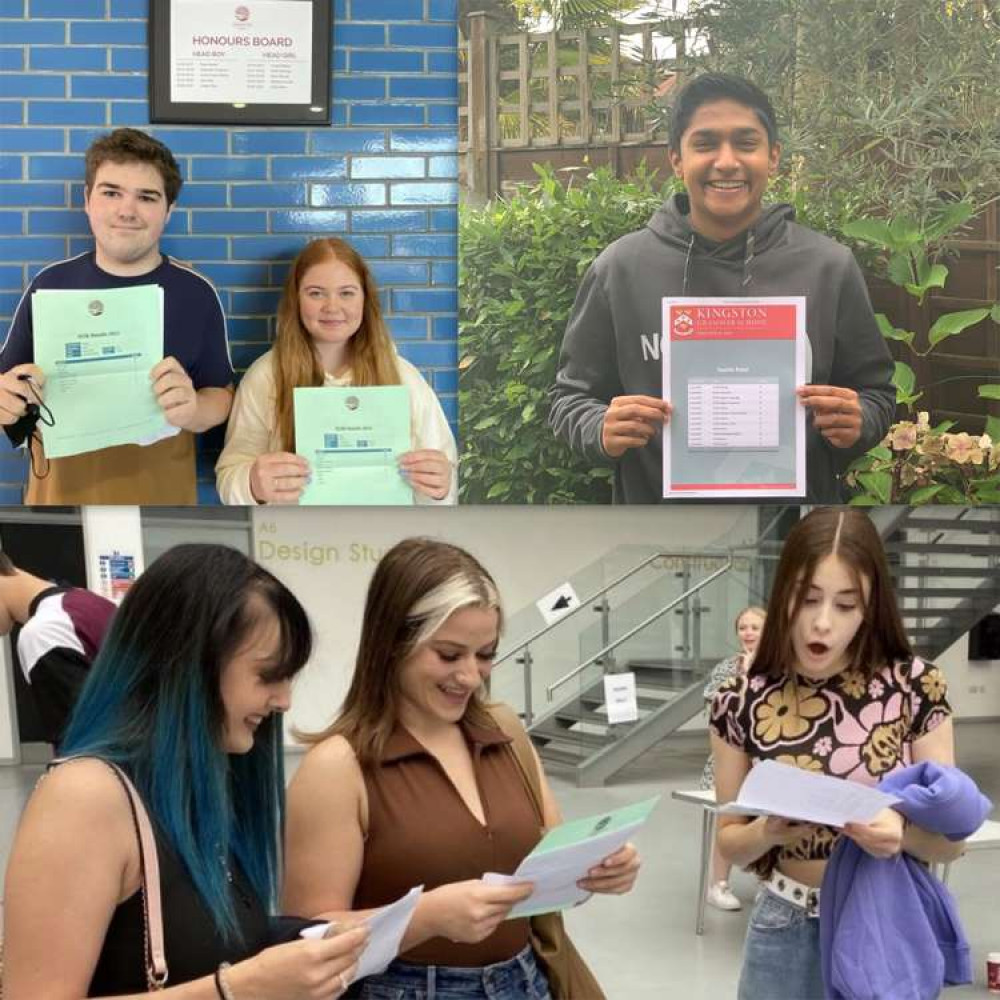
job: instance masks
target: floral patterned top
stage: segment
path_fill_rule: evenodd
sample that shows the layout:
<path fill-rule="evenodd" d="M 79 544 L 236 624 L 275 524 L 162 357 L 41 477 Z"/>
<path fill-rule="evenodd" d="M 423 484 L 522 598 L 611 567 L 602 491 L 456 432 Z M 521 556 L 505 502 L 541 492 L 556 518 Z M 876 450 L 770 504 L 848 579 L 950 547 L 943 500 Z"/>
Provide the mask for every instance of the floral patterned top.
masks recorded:
<path fill-rule="evenodd" d="M 762 674 L 738 675 L 723 683 L 711 704 L 709 726 L 725 743 L 748 754 L 752 765 L 764 758 L 870 785 L 911 763 L 911 743 L 927 734 L 951 715 L 945 679 L 937 667 L 916 658 L 880 669 L 867 683 L 862 671 L 850 669 L 825 680 L 814 681 L 800 677 L 773 678 Z M 812 836 L 773 850 L 749 867 L 766 878 L 783 857 L 819 861 L 829 858 L 838 833 L 835 828 L 822 827 Z"/>

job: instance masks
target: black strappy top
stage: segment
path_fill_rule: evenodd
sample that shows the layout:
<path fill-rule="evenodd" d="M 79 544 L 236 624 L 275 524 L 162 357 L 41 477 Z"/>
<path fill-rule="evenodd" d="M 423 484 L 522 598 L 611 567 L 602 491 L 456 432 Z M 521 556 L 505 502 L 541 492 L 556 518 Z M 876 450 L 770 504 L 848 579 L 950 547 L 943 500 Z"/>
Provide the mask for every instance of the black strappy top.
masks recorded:
<path fill-rule="evenodd" d="M 222 961 L 235 963 L 258 953 L 268 944 L 268 915 L 237 863 L 231 861 L 231 893 L 243 939 L 242 946 L 227 945 L 217 934 L 212 918 L 181 861 L 154 825 L 160 873 L 165 952 L 169 975 L 167 986 L 180 984 L 213 974 Z M 109 925 L 88 993 L 89 997 L 105 997 L 131 993 L 143 993 L 147 990 L 142 893 L 137 892 L 117 906 Z"/>

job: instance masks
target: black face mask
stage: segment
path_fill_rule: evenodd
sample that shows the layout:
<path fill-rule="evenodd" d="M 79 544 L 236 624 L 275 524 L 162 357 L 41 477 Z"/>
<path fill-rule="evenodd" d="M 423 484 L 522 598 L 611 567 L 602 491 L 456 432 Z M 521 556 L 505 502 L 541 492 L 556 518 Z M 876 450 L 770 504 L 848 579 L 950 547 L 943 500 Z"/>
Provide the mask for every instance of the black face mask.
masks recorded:
<path fill-rule="evenodd" d="M 18 375 L 24 386 L 26 395 L 22 396 L 26 404 L 26 410 L 23 416 L 13 424 L 5 426 L 4 429 L 13 446 L 18 448 L 27 441 L 33 469 L 36 478 L 44 478 L 49 473 L 49 461 L 45 458 L 41 469 L 35 467 L 36 456 L 35 449 L 30 446 L 36 440 L 41 448 L 41 440 L 37 432 L 37 426 L 39 422 L 46 426 L 54 426 L 55 422 L 52 412 L 42 399 L 37 387 L 29 375 Z"/>

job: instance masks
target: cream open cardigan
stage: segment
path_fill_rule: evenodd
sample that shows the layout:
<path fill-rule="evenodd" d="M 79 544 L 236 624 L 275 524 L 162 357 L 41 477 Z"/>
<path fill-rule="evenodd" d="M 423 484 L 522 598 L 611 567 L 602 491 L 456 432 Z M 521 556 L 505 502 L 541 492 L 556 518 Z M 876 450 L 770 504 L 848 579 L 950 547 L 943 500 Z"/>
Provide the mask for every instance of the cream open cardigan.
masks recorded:
<path fill-rule="evenodd" d="M 244 376 L 237 390 L 228 423 L 224 448 L 216 465 L 217 489 L 224 504 L 252 505 L 256 503 L 250 488 L 250 469 L 258 455 L 282 451 L 275 413 L 275 389 L 272 351 L 268 351 L 254 362 Z M 412 449 L 436 449 L 444 453 L 452 464 L 452 481 L 448 495 L 441 500 L 434 500 L 420 493 L 414 493 L 415 502 L 423 504 L 455 504 L 457 499 L 457 452 L 454 438 L 436 395 L 415 367 L 398 355 L 396 360 L 402 382 L 410 392 Z M 351 386 L 351 375 L 349 371 L 339 378 L 327 373 L 325 385 Z"/>

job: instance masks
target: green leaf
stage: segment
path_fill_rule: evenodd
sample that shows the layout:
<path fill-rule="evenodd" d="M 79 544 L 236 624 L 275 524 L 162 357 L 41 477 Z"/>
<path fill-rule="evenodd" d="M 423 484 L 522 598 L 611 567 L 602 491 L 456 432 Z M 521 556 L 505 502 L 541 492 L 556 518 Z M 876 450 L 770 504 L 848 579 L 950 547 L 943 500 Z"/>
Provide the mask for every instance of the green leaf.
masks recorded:
<path fill-rule="evenodd" d="M 980 385 L 978 388 L 978 394 L 980 398 L 991 400 L 1000 400 L 1000 382 L 993 384 Z"/>
<path fill-rule="evenodd" d="M 849 501 L 849 505 L 854 506 L 863 506 L 868 507 L 883 506 L 880 500 L 875 497 L 867 495 L 859 495 L 852 497 Z"/>
<path fill-rule="evenodd" d="M 956 505 L 964 504 L 968 499 L 962 491 L 953 486 L 945 485 L 938 495 L 939 502 L 943 504 Z"/>
<path fill-rule="evenodd" d="M 996 303 L 992 308 L 990 312 L 990 316 L 993 321 L 1000 324 L 1000 303 Z"/>
<path fill-rule="evenodd" d="M 894 367 L 893 383 L 896 387 L 896 399 L 897 403 L 911 408 L 921 398 L 924 393 L 915 391 L 915 374 L 910 366 L 902 362 L 895 362 Z"/>
<path fill-rule="evenodd" d="M 887 317 L 880 313 L 876 315 L 876 321 L 881 333 L 887 339 L 904 342 L 908 344 L 912 345 L 915 337 L 915 333 L 894 327 Z"/>
<path fill-rule="evenodd" d="M 891 237 L 895 245 L 900 248 L 912 246 L 921 242 L 922 237 L 919 225 L 915 220 L 909 217 L 903 216 L 892 220 L 889 227 Z"/>
<path fill-rule="evenodd" d="M 975 209 L 973 205 L 967 202 L 961 201 L 950 204 L 933 223 L 927 226 L 925 230 L 925 237 L 930 242 L 936 242 L 947 234 L 963 225 L 974 215 Z"/>
<path fill-rule="evenodd" d="M 895 249 L 896 244 L 889 225 L 885 221 L 876 219 L 858 219 L 844 225 L 842 232 L 849 237 L 871 243 L 889 250 Z"/>
<path fill-rule="evenodd" d="M 893 254 L 890 258 L 887 268 L 887 275 L 890 281 L 899 286 L 903 286 L 909 283 L 913 277 L 908 256 L 901 254 Z"/>
<path fill-rule="evenodd" d="M 892 476 L 887 470 L 878 472 L 862 472 L 858 474 L 858 480 L 870 494 L 874 495 L 882 504 L 888 504 L 890 501 L 892 481 Z"/>
<path fill-rule="evenodd" d="M 897 396 L 911 394 L 915 387 L 915 374 L 912 368 L 908 365 L 902 362 L 895 362 L 893 380 L 893 382 L 897 389 Z"/>
<path fill-rule="evenodd" d="M 987 416 L 984 431 L 991 439 L 995 443 L 1000 444 L 1000 417 L 994 416 Z"/>
<path fill-rule="evenodd" d="M 944 288 L 949 274 L 949 270 L 945 265 L 939 264 L 934 264 L 929 267 L 926 273 L 919 276 L 922 286 L 928 289 L 933 288 Z"/>
<path fill-rule="evenodd" d="M 938 484 L 918 488 L 911 493 L 908 499 L 908 503 L 912 505 L 918 505 L 927 503 L 938 495 L 944 488 L 944 484 Z"/>
<path fill-rule="evenodd" d="M 890 448 L 881 445 L 871 448 L 866 454 L 872 458 L 878 460 L 888 461 L 892 459 L 892 452 Z"/>
<path fill-rule="evenodd" d="M 973 309 L 944 314 L 938 317 L 930 329 L 928 336 L 929 343 L 933 347 L 949 337 L 960 333 L 969 327 L 979 323 L 989 315 L 989 309 Z"/>

